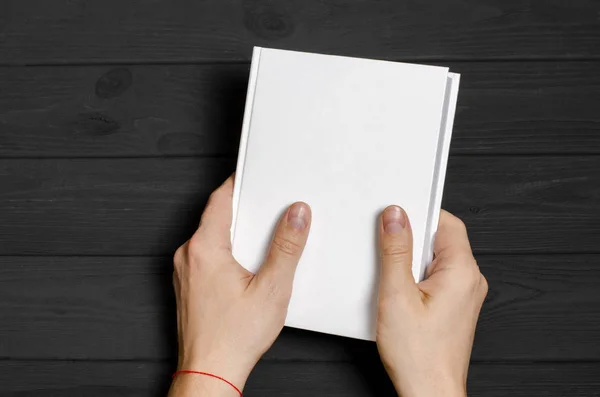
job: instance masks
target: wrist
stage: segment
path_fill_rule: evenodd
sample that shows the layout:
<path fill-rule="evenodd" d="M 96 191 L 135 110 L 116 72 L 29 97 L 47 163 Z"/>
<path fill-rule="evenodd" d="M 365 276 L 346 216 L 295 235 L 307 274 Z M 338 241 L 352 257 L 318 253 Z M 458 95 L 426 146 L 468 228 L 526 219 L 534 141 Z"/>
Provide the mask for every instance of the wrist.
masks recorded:
<path fill-rule="evenodd" d="M 466 386 L 463 382 L 438 376 L 427 375 L 417 377 L 410 379 L 400 379 L 397 377 L 392 377 L 392 382 L 396 391 L 400 397 L 467 397 Z"/>
<path fill-rule="evenodd" d="M 232 387 L 225 382 L 218 379 L 207 376 L 196 374 L 189 374 L 181 373 L 174 377 L 169 393 L 168 397 L 195 397 L 199 395 L 209 397 L 239 397 L 239 393 Z"/>
<path fill-rule="evenodd" d="M 467 397 L 466 391 L 464 388 L 454 387 L 441 387 L 437 386 L 431 387 L 400 387 L 394 383 L 395 389 L 399 397 Z"/>
<path fill-rule="evenodd" d="M 185 377 L 206 378 L 211 379 L 211 383 L 218 382 L 222 385 L 226 386 L 230 389 L 235 391 L 234 388 L 227 384 L 228 381 L 241 391 L 245 386 L 245 384 L 254 366 L 233 360 L 221 359 L 207 359 L 203 360 L 196 360 L 182 361 L 178 366 L 177 371 L 186 370 L 205 372 L 225 379 L 227 382 L 222 381 L 218 379 L 209 376 L 196 374 L 182 374 L 177 376 Z"/>

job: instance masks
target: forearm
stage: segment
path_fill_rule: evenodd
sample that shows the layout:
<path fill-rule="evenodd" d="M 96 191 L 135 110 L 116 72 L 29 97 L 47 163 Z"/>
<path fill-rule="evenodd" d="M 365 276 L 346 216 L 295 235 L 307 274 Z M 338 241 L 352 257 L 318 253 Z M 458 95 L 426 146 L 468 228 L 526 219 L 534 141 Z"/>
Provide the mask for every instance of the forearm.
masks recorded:
<path fill-rule="evenodd" d="M 201 375 L 189 374 L 181 374 L 176 376 L 169 391 L 168 397 L 196 397 L 200 396 L 205 397 L 239 397 L 238 392 L 226 383 L 218 379 Z"/>

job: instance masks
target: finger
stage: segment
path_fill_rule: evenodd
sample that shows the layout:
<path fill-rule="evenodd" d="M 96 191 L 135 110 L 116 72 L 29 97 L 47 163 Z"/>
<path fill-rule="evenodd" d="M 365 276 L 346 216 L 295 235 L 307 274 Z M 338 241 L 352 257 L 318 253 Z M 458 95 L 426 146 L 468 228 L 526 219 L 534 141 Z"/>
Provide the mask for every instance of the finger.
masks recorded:
<path fill-rule="evenodd" d="M 466 251 L 471 252 L 471 249 L 465 224 L 459 218 L 444 210 L 441 210 L 439 224 L 434 243 L 434 253 L 437 257 L 446 251 Z"/>
<path fill-rule="evenodd" d="M 232 201 L 234 181 L 234 175 L 231 175 L 222 185 L 211 194 L 201 218 L 199 228 L 194 238 L 199 238 L 209 241 L 212 245 L 226 248 L 231 250 L 231 238 L 230 231 L 232 219 Z"/>
<path fill-rule="evenodd" d="M 290 291 L 293 283 L 294 274 L 307 240 L 311 221 L 311 212 L 310 208 L 306 203 L 298 202 L 289 207 L 280 220 L 277 227 L 265 262 L 257 274 L 257 279 L 266 281 L 270 285 Z"/>
<path fill-rule="evenodd" d="M 428 276 L 436 272 L 449 267 L 464 266 L 468 266 L 474 263 L 471 247 L 469 241 L 465 224 L 457 217 L 446 211 L 442 210 L 440 216 L 439 226 L 435 236 L 434 247 L 435 260 L 428 270 Z M 452 258 L 456 260 L 448 260 Z"/>
<path fill-rule="evenodd" d="M 397 206 L 389 206 L 383 212 L 380 218 L 379 233 L 379 243 L 381 267 L 381 271 L 379 291 L 380 298 L 393 294 L 405 294 L 410 295 L 416 292 L 416 286 L 412 271 L 412 251 L 413 247 L 412 232 L 406 211 Z"/>

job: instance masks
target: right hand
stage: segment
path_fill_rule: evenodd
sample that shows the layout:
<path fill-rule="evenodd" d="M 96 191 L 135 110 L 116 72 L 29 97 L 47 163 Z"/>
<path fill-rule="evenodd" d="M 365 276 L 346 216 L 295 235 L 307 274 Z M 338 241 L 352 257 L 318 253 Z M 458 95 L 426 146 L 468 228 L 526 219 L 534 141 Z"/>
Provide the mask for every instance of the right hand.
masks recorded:
<path fill-rule="evenodd" d="M 487 282 L 480 272 L 471 250 L 465 226 L 461 220 L 446 211 L 442 211 L 434 245 L 435 258 L 428 270 L 428 279 L 419 283 L 415 282 L 412 272 L 412 231 L 406 214 L 400 207 L 392 206 L 383 211 L 380 222 L 381 277 L 379 291 L 377 330 L 377 344 L 383 362 L 400 396 L 405 397 L 442 397 L 466 396 L 466 380 L 476 323 L 488 289 Z"/>

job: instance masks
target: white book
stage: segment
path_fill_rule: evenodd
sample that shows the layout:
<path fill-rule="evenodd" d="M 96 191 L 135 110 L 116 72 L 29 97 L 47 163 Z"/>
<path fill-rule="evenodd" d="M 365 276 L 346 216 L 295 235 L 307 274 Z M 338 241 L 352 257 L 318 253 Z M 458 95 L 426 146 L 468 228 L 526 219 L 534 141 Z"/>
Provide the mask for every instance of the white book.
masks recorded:
<path fill-rule="evenodd" d="M 297 201 L 304 201 L 312 207 L 312 225 L 307 245 L 297 270 L 286 325 L 303 329 L 374 341 L 379 267 L 377 245 L 378 216 L 387 205 L 401 205 L 410 217 L 414 238 L 413 276 L 422 281 L 427 265 L 432 261 L 432 243 L 437 228 L 460 76 L 449 72 L 449 68 L 261 48 L 255 47 L 253 54 L 234 190 L 232 236 L 234 257 L 251 272 L 256 272 L 262 264 L 277 221 L 289 205 Z"/>

